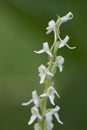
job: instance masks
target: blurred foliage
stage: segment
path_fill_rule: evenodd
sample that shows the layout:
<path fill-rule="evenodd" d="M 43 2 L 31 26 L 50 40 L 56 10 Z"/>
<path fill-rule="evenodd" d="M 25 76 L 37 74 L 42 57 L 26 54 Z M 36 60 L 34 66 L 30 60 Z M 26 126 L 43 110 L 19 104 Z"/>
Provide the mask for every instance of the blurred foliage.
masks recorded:
<path fill-rule="evenodd" d="M 87 129 L 86 123 L 87 121 L 87 101 L 86 103 L 87 95 L 87 54 L 87 40 L 86 36 L 87 32 L 87 0 L 80 1 L 72 0 L 35 0 L 0 0 L 0 130 L 19 130 L 17 129 L 24 130 L 33 129 L 33 125 L 28 127 L 27 123 L 29 119 L 30 115 L 30 109 L 32 105 L 28 107 L 21 107 L 21 103 L 26 101 L 31 98 L 31 94 L 32 90 L 37 89 L 39 94 L 43 91 L 43 86 L 39 86 L 39 80 L 38 73 L 37 69 L 38 65 L 46 63 L 47 59 L 46 55 L 37 55 L 32 51 L 41 49 L 43 42 L 48 41 L 51 45 L 53 38 L 53 34 L 45 35 L 47 24 L 50 19 L 55 19 L 56 21 L 57 15 L 63 16 L 70 11 L 75 15 L 73 20 L 62 25 L 61 30 L 61 34 L 63 38 L 68 34 L 71 38 L 69 42 L 70 46 L 77 46 L 77 49 L 73 50 L 69 50 L 65 47 L 58 52 L 65 57 L 64 71 L 61 73 L 57 72 L 55 79 L 56 84 L 56 88 L 61 96 L 61 99 L 55 101 L 61 106 L 60 115 L 61 119 L 64 123 L 63 127 L 55 121 L 55 130 L 82 130 Z"/>

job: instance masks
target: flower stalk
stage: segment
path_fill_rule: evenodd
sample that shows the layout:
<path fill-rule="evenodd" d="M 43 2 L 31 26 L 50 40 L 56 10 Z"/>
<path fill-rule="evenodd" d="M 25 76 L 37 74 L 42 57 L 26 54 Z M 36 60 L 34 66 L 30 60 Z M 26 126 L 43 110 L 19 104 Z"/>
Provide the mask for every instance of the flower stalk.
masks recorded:
<path fill-rule="evenodd" d="M 60 108 L 57 104 L 55 107 L 55 97 L 56 95 L 59 99 L 60 97 L 54 86 L 54 79 L 57 68 L 58 68 L 61 73 L 63 71 L 63 67 L 64 59 L 61 55 L 57 55 L 58 49 L 62 49 L 61 48 L 66 46 L 67 47 L 70 49 L 74 49 L 76 47 L 71 47 L 66 43 L 69 41 L 69 37 L 68 35 L 62 40 L 60 36 L 60 30 L 59 30 L 62 23 L 67 22 L 67 21 L 72 19 L 73 17 L 73 15 L 70 11 L 69 13 L 62 17 L 58 17 L 57 21 L 52 20 L 48 23 L 48 27 L 45 29 L 47 30 L 46 34 L 48 34 L 52 32 L 53 30 L 54 36 L 54 41 L 51 47 L 49 47 L 49 43 L 47 42 L 43 43 L 43 45 L 42 49 L 38 51 L 33 51 L 38 54 L 46 53 L 48 55 L 48 59 L 49 59 L 47 63 L 47 67 L 46 68 L 43 64 L 38 67 L 38 69 L 40 80 L 39 84 L 44 84 L 44 92 L 39 96 L 38 97 L 37 92 L 35 89 L 32 93 L 32 99 L 26 103 L 22 103 L 23 106 L 26 106 L 32 103 L 35 105 L 31 108 L 31 112 L 32 114 L 28 123 L 28 125 L 31 125 L 35 121 L 34 130 L 52 130 L 54 126 L 53 122 L 53 116 L 55 117 L 58 122 L 58 123 L 62 124 L 64 123 L 60 120 L 58 112 L 59 112 Z M 47 103 L 47 101 L 49 101 L 53 107 L 52 108 L 48 108 Z"/>

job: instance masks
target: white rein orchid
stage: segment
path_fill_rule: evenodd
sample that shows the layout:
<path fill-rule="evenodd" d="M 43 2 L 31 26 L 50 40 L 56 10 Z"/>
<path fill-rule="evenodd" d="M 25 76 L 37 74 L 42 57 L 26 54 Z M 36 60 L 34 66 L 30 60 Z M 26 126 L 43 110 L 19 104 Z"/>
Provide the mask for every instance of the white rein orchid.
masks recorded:
<path fill-rule="evenodd" d="M 53 120 L 53 115 L 56 118 L 57 122 L 61 124 L 62 126 L 63 122 L 60 120 L 59 116 L 59 112 L 60 108 L 57 104 L 55 107 L 55 101 L 54 103 L 55 96 L 60 97 L 57 91 L 54 87 L 54 78 L 57 68 L 59 68 L 59 72 L 62 72 L 63 70 L 63 66 L 65 59 L 60 55 L 58 55 L 58 49 L 60 49 L 66 46 L 70 49 L 75 49 L 75 47 L 71 47 L 67 44 L 70 38 L 68 35 L 62 40 L 59 34 L 61 34 L 60 33 L 59 29 L 61 24 L 70 20 L 73 18 L 73 15 L 70 11 L 69 13 L 62 17 L 58 17 L 57 21 L 52 20 L 48 22 L 48 27 L 45 29 L 47 30 L 46 34 L 48 34 L 52 32 L 54 33 L 54 41 L 51 47 L 50 48 L 48 42 L 43 43 L 43 45 L 42 49 L 38 51 L 33 51 L 38 54 L 46 53 L 48 55 L 48 59 L 47 66 L 46 68 L 42 63 L 38 68 L 38 69 L 40 80 L 40 85 L 43 84 L 42 86 L 44 87 L 43 90 L 44 90 L 42 94 L 41 92 L 40 96 L 37 95 L 37 91 L 35 89 L 32 93 L 32 99 L 25 103 L 22 103 L 23 106 L 26 106 L 32 103 L 32 101 L 34 105 L 31 109 L 31 114 L 32 114 L 28 123 L 28 125 L 30 125 L 35 122 L 34 126 L 34 130 L 53 130 L 54 125 Z M 50 101 L 51 105 L 53 105 L 52 108 L 49 108 L 49 106 L 47 106 L 47 100 Z M 54 105 L 54 109 L 53 107 Z"/>
<path fill-rule="evenodd" d="M 45 93 L 39 96 L 42 97 L 48 97 L 52 105 L 55 105 L 54 101 L 55 95 L 56 93 L 57 97 L 61 97 L 59 95 L 53 86 L 51 86 L 47 89 L 47 93 Z"/>

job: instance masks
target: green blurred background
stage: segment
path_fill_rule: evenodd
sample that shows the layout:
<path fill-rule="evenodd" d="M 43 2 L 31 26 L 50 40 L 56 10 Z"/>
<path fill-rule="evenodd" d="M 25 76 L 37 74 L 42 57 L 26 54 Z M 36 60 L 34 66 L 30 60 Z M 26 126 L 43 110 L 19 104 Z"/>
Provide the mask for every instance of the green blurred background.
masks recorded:
<path fill-rule="evenodd" d="M 74 0 L 0 0 L 0 130 L 32 130 L 34 125 L 28 126 L 27 123 L 30 117 L 30 108 L 33 106 L 25 107 L 21 106 L 21 103 L 28 101 L 31 97 L 31 92 L 37 88 L 39 95 L 42 91 L 44 87 L 39 85 L 39 80 L 37 68 L 41 63 L 46 64 L 47 60 L 46 55 L 38 55 L 34 54 L 34 50 L 38 50 L 42 48 L 42 43 L 46 41 L 52 43 L 53 39 L 53 34 L 45 35 L 46 29 L 48 22 L 52 19 L 56 19 L 58 15 L 62 16 L 71 11 L 74 15 L 74 19 L 66 23 L 61 26 L 61 34 L 63 39 L 68 34 L 71 38 L 68 45 L 73 46 L 77 46 L 76 50 L 70 50 L 65 47 L 58 52 L 65 57 L 64 70 L 62 73 L 57 72 L 55 80 L 56 88 L 61 96 L 61 100 L 56 100 L 56 103 L 60 105 L 61 109 L 59 113 L 61 120 L 65 123 L 61 127 L 54 118 L 55 124 L 55 130 L 86 130 L 87 128 L 87 69 L 87 12 L 87 0 L 78 1 Z"/>

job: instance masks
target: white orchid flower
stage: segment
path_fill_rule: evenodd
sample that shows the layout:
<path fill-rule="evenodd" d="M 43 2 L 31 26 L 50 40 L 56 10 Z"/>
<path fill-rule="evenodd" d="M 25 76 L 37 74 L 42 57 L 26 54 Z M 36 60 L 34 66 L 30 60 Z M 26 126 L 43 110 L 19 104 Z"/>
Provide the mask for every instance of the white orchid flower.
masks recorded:
<path fill-rule="evenodd" d="M 58 112 L 60 109 L 60 108 L 61 107 L 57 106 L 53 109 L 52 109 L 48 112 L 47 112 L 45 116 L 47 117 L 48 116 L 49 117 L 54 115 L 57 120 L 60 124 L 62 124 L 64 123 L 60 120 Z"/>
<path fill-rule="evenodd" d="M 56 25 L 56 24 L 54 20 L 50 20 L 52 21 L 49 21 L 48 26 L 46 29 L 47 30 L 46 34 L 48 34 L 52 32 L 53 30 L 55 33 Z"/>
<path fill-rule="evenodd" d="M 77 47 L 70 47 L 67 43 L 69 40 L 70 38 L 67 34 L 65 38 L 63 39 L 65 40 L 60 39 L 61 41 L 59 45 L 58 44 L 58 48 L 62 48 L 62 47 L 66 46 L 70 49 L 75 49 Z"/>
<path fill-rule="evenodd" d="M 61 73 L 63 69 L 64 58 L 61 56 L 57 56 L 55 61 L 56 67 L 57 65 Z"/>
<path fill-rule="evenodd" d="M 51 86 L 47 89 L 47 93 L 45 93 L 39 96 L 42 97 L 48 97 L 52 105 L 55 105 L 54 101 L 55 95 L 53 94 L 56 94 L 59 98 L 60 96 L 59 95 L 53 86 Z"/>
<path fill-rule="evenodd" d="M 61 18 L 62 22 L 62 23 L 67 22 L 67 21 L 72 19 L 73 18 L 73 14 L 70 12 Z"/>
<path fill-rule="evenodd" d="M 26 106 L 32 103 L 33 101 L 34 103 L 37 107 L 39 107 L 39 103 L 37 94 L 36 90 L 32 92 L 32 99 L 29 101 L 25 103 L 22 103 L 23 106 Z"/>
<path fill-rule="evenodd" d="M 43 43 L 43 49 L 42 49 L 39 51 L 34 51 L 35 53 L 40 54 L 45 52 L 51 57 L 53 57 L 50 51 L 49 47 L 48 42 L 44 42 L 46 43 Z"/>
<path fill-rule="evenodd" d="M 28 125 L 31 125 L 36 119 L 37 118 L 40 120 L 42 120 L 42 118 L 40 114 L 39 115 L 39 111 L 37 107 L 35 106 L 31 108 L 31 111 L 32 115 L 28 123 Z"/>
<path fill-rule="evenodd" d="M 50 72 L 49 72 L 48 68 L 47 70 L 46 67 L 43 65 L 40 65 L 38 68 L 40 79 L 40 84 L 44 83 L 44 81 L 47 75 L 50 76 L 54 77 L 52 76 L 54 75 Z"/>
<path fill-rule="evenodd" d="M 47 30 L 46 34 L 48 34 L 52 32 L 53 30 L 54 34 L 54 41 L 56 41 L 56 22 L 54 20 L 50 20 L 52 21 L 49 21 L 48 26 L 46 29 Z"/>

